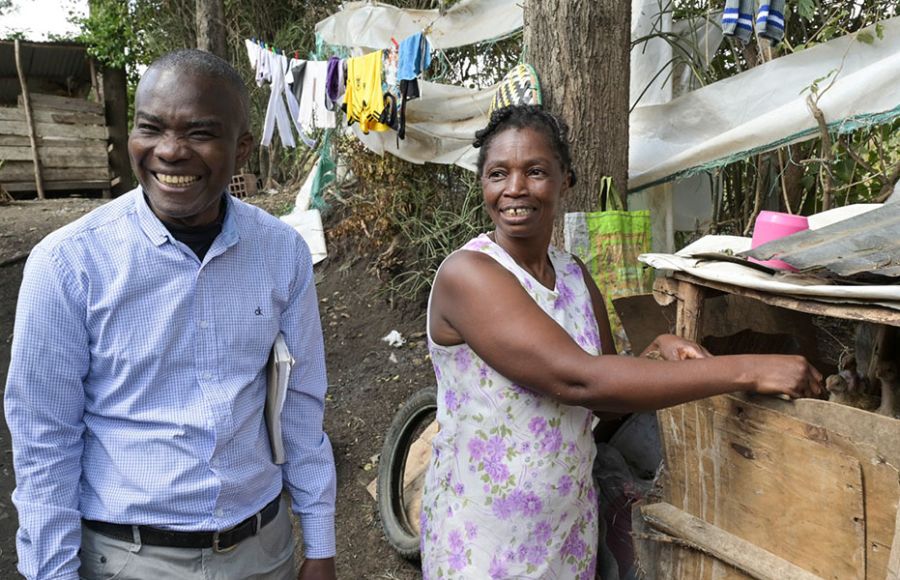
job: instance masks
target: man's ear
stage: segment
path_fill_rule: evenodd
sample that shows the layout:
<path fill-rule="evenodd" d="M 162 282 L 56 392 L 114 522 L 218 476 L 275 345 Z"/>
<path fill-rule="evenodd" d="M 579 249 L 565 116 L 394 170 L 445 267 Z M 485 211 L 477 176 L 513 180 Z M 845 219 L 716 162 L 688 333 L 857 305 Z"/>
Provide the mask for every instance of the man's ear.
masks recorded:
<path fill-rule="evenodd" d="M 238 139 L 235 163 L 235 172 L 241 169 L 248 160 L 253 148 L 254 140 L 252 133 L 249 131 L 245 131 Z"/>

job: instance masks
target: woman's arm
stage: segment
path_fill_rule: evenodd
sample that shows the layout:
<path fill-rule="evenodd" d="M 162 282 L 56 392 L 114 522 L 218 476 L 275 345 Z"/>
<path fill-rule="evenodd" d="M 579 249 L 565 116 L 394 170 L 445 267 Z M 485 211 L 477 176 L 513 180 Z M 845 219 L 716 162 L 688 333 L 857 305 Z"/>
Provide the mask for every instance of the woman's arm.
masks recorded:
<path fill-rule="evenodd" d="M 437 343 L 447 345 L 465 342 L 487 363 L 510 380 L 569 404 L 618 413 L 658 409 L 709 396 L 741 390 L 769 394 L 786 394 L 794 398 L 821 393 L 821 376 L 803 357 L 776 355 L 737 355 L 674 362 L 615 356 L 592 356 L 582 350 L 560 326 L 540 309 L 521 287 L 515 277 L 488 256 L 471 252 L 459 252 L 446 261 L 436 279 L 432 301 L 432 337 Z"/>

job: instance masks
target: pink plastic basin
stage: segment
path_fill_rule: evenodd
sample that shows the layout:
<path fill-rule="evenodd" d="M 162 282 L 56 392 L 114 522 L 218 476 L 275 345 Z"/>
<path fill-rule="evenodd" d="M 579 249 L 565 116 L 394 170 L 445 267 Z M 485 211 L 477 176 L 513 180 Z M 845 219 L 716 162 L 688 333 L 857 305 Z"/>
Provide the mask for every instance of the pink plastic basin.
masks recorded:
<path fill-rule="evenodd" d="M 768 242 L 808 229 L 808 217 L 779 212 L 767 211 L 761 211 L 756 219 L 750 248 L 755 248 Z M 751 261 L 776 269 L 796 271 L 794 267 L 780 260 L 771 260 L 761 261 L 749 257 Z"/>

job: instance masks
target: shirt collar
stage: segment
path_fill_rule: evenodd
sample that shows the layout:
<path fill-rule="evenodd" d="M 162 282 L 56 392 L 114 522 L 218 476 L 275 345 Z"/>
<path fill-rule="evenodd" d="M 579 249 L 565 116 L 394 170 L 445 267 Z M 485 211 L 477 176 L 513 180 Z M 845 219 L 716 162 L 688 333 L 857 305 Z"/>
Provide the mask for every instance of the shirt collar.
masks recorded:
<path fill-rule="evenodd" d="M 129 193 L 133 196 L 140 227 L 151 242 L 158 247 L 167 241 L 171 241 L 172 237 L 170 233 L 148 205 L 142 189 L 139 185 L 135 190 Z M 227 208 L 222 230 L 218 237 L 226 248 L 235 244 L 239 238 L 237 223 L 235 213 L 238 209 L 230 195 L 225 193 Z"/>

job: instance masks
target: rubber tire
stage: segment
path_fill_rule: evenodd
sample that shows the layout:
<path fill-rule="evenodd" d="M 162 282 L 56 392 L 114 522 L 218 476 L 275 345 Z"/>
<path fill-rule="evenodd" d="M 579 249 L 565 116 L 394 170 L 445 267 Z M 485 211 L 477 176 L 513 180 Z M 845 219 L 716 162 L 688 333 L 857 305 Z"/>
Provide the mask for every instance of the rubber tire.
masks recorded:
<path fill-rule="evenodd" d="M 420 538 L 410 524 L 403 506 L 402 490 L 403 478 L 408 453 L 415 433 L 437 408 L 437 387 L 426 387 L 416 392 L 407 400 L 394 417 L 387 433 L 378 465 L 377 504 L 385 536 L 392 547 L 403 557 L 410 560 L 420 560 Z"/>

